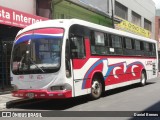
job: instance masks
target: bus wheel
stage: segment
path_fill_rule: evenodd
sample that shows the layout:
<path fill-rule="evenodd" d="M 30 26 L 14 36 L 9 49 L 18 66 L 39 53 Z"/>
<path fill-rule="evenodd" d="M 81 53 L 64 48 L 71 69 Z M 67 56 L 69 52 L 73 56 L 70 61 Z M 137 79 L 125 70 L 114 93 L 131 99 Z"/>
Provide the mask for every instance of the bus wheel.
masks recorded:
<path fill-rule="evenodd" d="M 145 86 L 146 84 L 146 73 L 143 71 L 142 70 L 141 77 L 140 86 Z"/>
<path fill-rule="evenodd" d="M 100 98 L 100 97 L 102 93 L 102 83 L 100 79 L 101 78 L 99 78 L 96 76 L 95 76 L 92 81 L 91 92 L 91 97 L 92 99 L 96 99 Z"/>

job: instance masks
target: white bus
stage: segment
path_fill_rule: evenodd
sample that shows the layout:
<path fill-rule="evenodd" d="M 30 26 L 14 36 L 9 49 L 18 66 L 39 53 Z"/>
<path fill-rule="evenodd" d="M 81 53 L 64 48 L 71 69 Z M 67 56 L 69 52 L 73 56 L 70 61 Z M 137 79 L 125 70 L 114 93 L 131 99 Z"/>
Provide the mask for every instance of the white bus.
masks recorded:
<path fill-rule="evenodd" d="M 46 99 L 69 98 L 83 95 L 90 94 L 91 98 L 95 99 L 99 98 L 104 91 L 137 83 L 141 85 L 145 85 L 147 80 L 157 77 L 158 73 L 158 67 L 157 44 L 156 40 L 150 39 L 129 33 L 117 30 L 77 19 L 59 19 L 55 20 L 49 20 L 36 23 L 25 28 L 18 33 L 15 39 L 12 52 L 11 63 L 11 82 L 14 88 L 12 96 L 24 98 L 33 98 L 37 99 L 42 98 Z"/>

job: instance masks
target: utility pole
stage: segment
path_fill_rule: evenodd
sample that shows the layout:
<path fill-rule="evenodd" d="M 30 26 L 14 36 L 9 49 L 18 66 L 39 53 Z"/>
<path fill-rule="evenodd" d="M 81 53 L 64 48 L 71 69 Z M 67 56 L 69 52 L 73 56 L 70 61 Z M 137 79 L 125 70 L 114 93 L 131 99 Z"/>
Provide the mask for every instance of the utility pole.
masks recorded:
<path fill-rule="evenodd" d="M 113 4 L 113 0 L 111 0 L 112 13 L 112 27 L 115 28 L 114 23 L 114 17 Z"/>

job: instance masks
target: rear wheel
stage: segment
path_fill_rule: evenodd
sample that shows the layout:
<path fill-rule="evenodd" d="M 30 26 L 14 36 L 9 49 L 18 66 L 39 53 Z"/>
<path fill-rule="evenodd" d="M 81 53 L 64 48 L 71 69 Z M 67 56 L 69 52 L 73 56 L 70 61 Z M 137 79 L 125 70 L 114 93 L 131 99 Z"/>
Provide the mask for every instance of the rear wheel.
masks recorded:
<path fill-rule="evenodd" d="M 146 84 L 146 79 L 147 81 L 146 75 L 147 74 L 143 71 L 142 70 L 141 77 L 140 86 L 145 86 Z"/>
<path fill-rule="evenodd" d="M 102 93 L 102 83 L 100 79 L 101 78 L 99 78 L 96 76 L 95 76 L 92 81 L 91 92 L 91 97 L 92 99 L 96 99 L 100 98 L 100 97 Z"/>

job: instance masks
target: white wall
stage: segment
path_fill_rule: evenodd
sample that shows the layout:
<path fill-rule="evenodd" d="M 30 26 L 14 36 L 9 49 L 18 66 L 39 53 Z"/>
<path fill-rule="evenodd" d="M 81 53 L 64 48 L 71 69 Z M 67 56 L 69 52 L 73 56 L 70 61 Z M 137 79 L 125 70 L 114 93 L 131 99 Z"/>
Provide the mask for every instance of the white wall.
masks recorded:
<path fill-rule="evenodd" d="M 0 6 L 6 7 L 9 8 L 23 12 L 35 15 L 36 13 L 36 0 L 0 0 Z"/>

